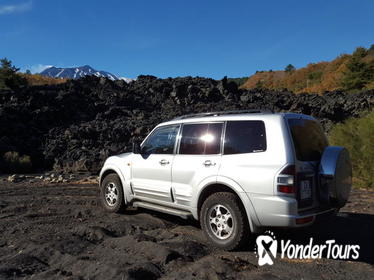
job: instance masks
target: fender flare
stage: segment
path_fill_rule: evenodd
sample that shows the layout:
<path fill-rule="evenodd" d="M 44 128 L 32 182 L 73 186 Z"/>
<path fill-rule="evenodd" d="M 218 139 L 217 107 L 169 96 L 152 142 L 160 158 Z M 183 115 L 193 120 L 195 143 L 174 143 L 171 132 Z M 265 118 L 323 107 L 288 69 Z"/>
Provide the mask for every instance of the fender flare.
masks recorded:
<path fill-rule="evenodd" d="M 197 188 L 196 192 L 194 192 L 192 196 L 192 200 L 193 204 L 191 205 L 192 207 L 192 213 L 195 219 L 198 220 L 199 220 L 198 213 L 198 202 L 202 192 L 205 188 L 217 183 L 216 178 L 218 177 L 214 175 L 203 179 L 197 186 Z"/>
<path fill-rule="evenodd" d="M 122 186 L 124 197 L 126 203 L 128 202 L 128 198 L 131 193 L 130 188 L 127 182 L 128 182 L 120 169 L 116 165 L 112 164 L 106 164 L 102 169 L 100 173 L 99 180 L 99 186 L 101 186 L 102 178 L 103 180 L 102 175 L 108 171 L 112 171 L 118 175 L 120 179 Z"/>
<path fill-rule="evenodd" d="M 210 179 L 208 183 L 207 180 L 202 181 L 199 185 L 194 207 L 196 210 L 196 217 L 197 215 L 197 208 L 198 200 L 201 194 L 205 188 L 213 184 L 220 184 L 225 186 L 231 189 L 238 196 L 242 203 L 245 209 L 247 215 L 250 228 L 252 233 L 258 232 L 259 230 L 260 223 L 258 219 L 257 215 L 250 198 L 248 195 L 238 183 L 231 179 L 223 176 L 216 176 L 216 179 L 213 183 Z"/>

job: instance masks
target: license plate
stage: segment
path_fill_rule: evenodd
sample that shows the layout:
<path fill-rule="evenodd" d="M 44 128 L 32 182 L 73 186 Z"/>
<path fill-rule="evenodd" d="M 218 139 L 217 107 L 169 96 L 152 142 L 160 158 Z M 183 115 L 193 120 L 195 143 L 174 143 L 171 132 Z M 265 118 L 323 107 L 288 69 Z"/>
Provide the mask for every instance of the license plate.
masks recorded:
<path fill-rule="evenodd" d="M 312 195 L 312 193 L 310 181 L 300 181 L 300 199 L 302 200 L 306 199 L 310 199 Z"/>

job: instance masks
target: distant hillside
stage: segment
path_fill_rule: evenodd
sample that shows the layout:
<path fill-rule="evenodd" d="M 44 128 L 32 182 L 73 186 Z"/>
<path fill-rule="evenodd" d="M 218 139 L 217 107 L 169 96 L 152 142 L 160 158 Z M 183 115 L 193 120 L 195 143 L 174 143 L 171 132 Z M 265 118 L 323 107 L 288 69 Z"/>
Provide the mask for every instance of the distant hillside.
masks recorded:
<path fill-rule="evenodd" d="M 361 90 L 370 89 L 374 89 L 374 44 L 368 49 L 359 46 L 351 55 L 345 54 L 339 56 L 331 62 L 322 62 L 309 64 L 305 67 L 296 70 L 292 65 L 287 66 L 284 71 L 259 71 L 252 75 L 248 79 L 241 87 L 245 89 L 263 88 L 279 90 L 286 89 L 298 93 L 304 92 L 311 93 L 322 93 L 326 91 L 343 90 L 353 92 Z"/>

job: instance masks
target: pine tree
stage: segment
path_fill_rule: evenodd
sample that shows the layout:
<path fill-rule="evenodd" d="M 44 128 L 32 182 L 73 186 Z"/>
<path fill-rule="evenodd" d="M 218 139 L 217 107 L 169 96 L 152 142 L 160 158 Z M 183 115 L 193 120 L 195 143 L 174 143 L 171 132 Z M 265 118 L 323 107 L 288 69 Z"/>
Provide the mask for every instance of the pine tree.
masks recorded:
<path fill-rule="evenodd" d="M 6 58 L 2 58 L 4 59 L 0 59 L 0 89 L 13 89 L 18 88 L 18 87 L 27 85 L 27 80 L 23 77 L 18 74 L 19 68 L 15 67 L 12 63 L 11 61 Z"/>
<path fill-rule="evenodd" d="M 289 73 L 294 71 L 295 70 L 297 69 L 291 64 L 288 64 L 285 68 L 285 72 Z"/>
<path fill-rule="evenodd" d="M 355 50 L 352 56 L 346 64 L 347 70 L 344 74 L 342 81 L 342 86 L 347 90 L 360 90 L 364 88 L 368 83 L 374 79 L 374 65 L 371 63 L 367 63 L 361 59 L 367 55 L 368 51 L 364 48 L 360 47 Z"/>

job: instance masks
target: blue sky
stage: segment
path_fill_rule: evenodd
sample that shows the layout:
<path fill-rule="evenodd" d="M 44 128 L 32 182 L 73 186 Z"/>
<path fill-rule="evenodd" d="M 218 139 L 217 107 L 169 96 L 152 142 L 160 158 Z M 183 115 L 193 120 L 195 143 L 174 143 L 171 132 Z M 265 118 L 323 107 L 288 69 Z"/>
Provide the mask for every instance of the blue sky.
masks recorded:
<path fill-rule="evenodd" d="M 6 57 L 19 67 L 36 71 L 46 65 L 61 67 L 79 66 L 88 64 L 96 69 L 108 71 L 116 75 L 133 78 L 141 74 L 151 74 L 159 77 L 194 76 L 201 76 L 219 79 L 225 76 L 234 77 L 249 76 L 257 70 L 282 69 L 290 63 L 299 68 L 311 62 L 330 60 L 343 53 L 350 53 L 358 46 L 368 47 L 374 43 L 374 1 L 370 0 L 278 1 L 245 1 L 145 0 L 141 1 L 111 0 L 102 1 L 64 0 L 0 0 L 0 57 Z"/>

